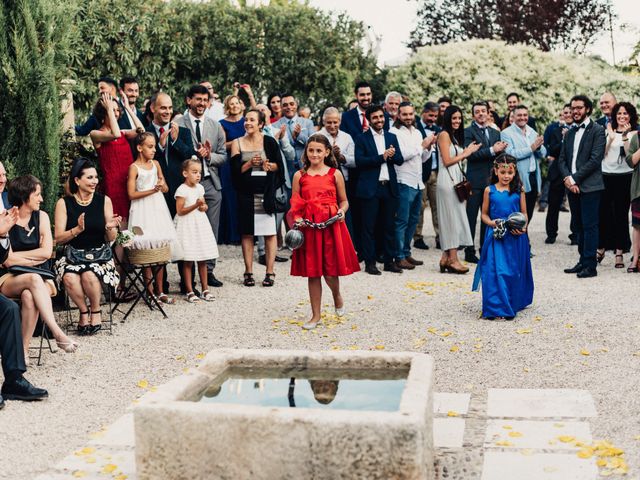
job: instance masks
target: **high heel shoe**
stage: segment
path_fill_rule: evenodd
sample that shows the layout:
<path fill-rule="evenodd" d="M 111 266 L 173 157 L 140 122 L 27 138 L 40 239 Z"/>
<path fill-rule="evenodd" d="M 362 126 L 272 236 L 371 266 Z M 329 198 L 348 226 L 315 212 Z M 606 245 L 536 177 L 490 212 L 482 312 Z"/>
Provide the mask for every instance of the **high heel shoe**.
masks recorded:
<path fill-rule="evenodd" d="M 79 336 L 84 336 L 88 334 L 88 332 L 90 325 L 80 325 L 80 323 L 78 323 L 77 328 L 77 332 Z M 90 311 L 86 311 L 84 312 L 80 311 L 80 318 L 84 315 L 88 315 Z"/>
<path fill-rule="evenodd" d="M 602 250 L 598 249 L 596 253 L 596 257 L 597 263 L 601 263 L 603 260 L 605 256 L 605 250 Z"/>
<path fill-rule="evenodd" d="M 439 265 L 440 269 L 440 273 L 444 273 L 447 269 L 448 265 L 449 264 L 448 259 L 444 258 L 441 257 Z"/>
<path fill-rule="evenodd" d="M 57 340 L 56 339 L 56 344 L 58 348 L 62 350 L 66 353 L 74 353 L 77 349 L 79 345 L 73 341 L 61 342 Z"/>
<path fill-rule="evenodd" d="M 99 331 L 101 330 L 102 326 L 102 322 L 99 323 L 93 326 L 93 324 L 88 326 L 88 335 L 94 335 Z M 102 314 L 101 310 L 99 311 L 91 311 L 90 313 L 93 315 Z"/>
<path fill-rule="evenodd" d="M 447 265 L 446 270 L 451 273 L 458 274 L 466 274 L 469 270 L 470 269 L 466 267 L 459 263 L 458 262 L 458 267 L 455 263 L 451 263 Z"/>

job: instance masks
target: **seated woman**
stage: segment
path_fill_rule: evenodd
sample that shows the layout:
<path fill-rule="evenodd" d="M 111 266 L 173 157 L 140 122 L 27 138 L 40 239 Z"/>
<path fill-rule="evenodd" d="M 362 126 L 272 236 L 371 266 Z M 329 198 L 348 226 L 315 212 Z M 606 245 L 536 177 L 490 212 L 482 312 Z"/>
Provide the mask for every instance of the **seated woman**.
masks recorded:
<path fill-rule="evenodd" d="M 101 282 L 114 288 L 119 284 L 119 278 L 112 255 L 100 259 L 101 254 L 109 251 L 108 243 L 114 240 L 122 217 L 114 215 L 111 201 L 108 197 L 97 192 L 98 176 L 95 165 L 85 158 L 78 158 L 73 162 L 68 183 L 68 195 L 58 200 L 55 209 L 55 239 L 58 245 L 66 244 L 65 254 L 54 264 L 58 283 L 63 285 L 72 301 L 79 309 L 78 334 L 83 335 L 93 335 L 99 331 L 102 325 L 100 302 L 102 291 Z M 82 260 L 82 251 L 93 256 L 95 260 Z M 86 296 L 89 300 L 91 310 L 87 307 Z"/>
<path fill-rule="evenodd" d="M 41 182 L 30 174 L 13 179 L 8 186 L 8 199 L 18 210 L 18 220 L 9 232 L 11 247 L 8 257 L 3 265 L 5 273 L 0 277 L 0 293 L 8 297 L 21 299 L 22 334 L 25 356 L 28 356 L 29 345 L 39 316 L 51 331 L 59 348 L 68 353 L 74 352 L 78 345 L 69 339 L 57 324 L 53 312 L 51 297 L 56 291 L 52 280 L 45 281 L 39 273 L 12 273 L 9 267 L 37 267 L 50 272 L 49 262 L 51 257 L 53 246 L 49 216 L 39 208 L 43 201 Z"/>

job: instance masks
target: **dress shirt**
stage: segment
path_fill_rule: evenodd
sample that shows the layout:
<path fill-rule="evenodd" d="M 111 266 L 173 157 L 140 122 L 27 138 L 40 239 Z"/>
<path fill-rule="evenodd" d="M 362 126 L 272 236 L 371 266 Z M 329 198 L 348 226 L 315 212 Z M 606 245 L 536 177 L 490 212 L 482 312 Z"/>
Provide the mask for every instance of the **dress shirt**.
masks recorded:
<path fill-rule="evenodd" d="M 376 146 L 378 155 L 383 155 L 386 149 L 386 146 L 384 134 L 384 130 L 381 130 L 378 134 L 372 127 L 371 130 Z M 390 178 L 388 168 L 386 161 L 380 167 L 379 181 L 388 181 Z"/>
<path fill-rule="evenodd" d="M 622 139 L 623 134 L 616 132 L 613 140 L 611 141 L 607 138 L 608 149 L 605 154 L 602 164 L 602 172 L 605 174 L 612 174 L 616 175 L 621 174 L 629 174 L 634 171 L 627 164 L 625 160 L 626 153 L 624 151 L 624 143 Z"/>
<path fill-rule="evenodd" d="M 6 250 L 9 250 L 10 246 L 10 241 L 8 237 L 4 237 L 6 238 L 0 238 L 0 246 Z"/>
<path fill-rule="evenodd" d="M 323 134 L 328 140 L 332 146 L 337 145 L 340 149 L 341 153 L 345 156 L 346 162 L 345 164 L 339 164 L 342 173 L 347 181 L 349 177 L 349 169 L 354 168 L 355 167 L 354 142 L 351 135 L 339 129 L 336 137 L 332 136 L 324 127 L 317 133 Z"/>
<path fill-rule="evenodd" d="M 397 176 L 397 181 L 412 188 L 421 190 L 425 188 L 422 178 L 422 163 L 426 161 L 430 158 L 430 149 L 422 149 L 422 136 L 417 128 L 411 127 L 410 129 L 405 126 L 399 128 L 391 127 L 390 132 L 396 134 L 404 162 L 402 165 L 394 165 Z"/>
<path fill-rule="evenodd" d="M 490 140 L 488 128 L 492 128 L 487 125 L 483 126 L 479 125 L 476 121 L 472 122 L 480 129 L 485 137 L 488 145 Z M 493 146 L 490 145 L 490 152 L 492 156 L 496 156 L 494 151 Z"/>
<path fill-rule="evenodd" d="M 205 116 L 199 118 L 195 118 L 192 113 L 188 112 L 190 114 L 185 116 L 191 121 L 191 123 L 194 133 L 196 132 L 196 121 L 199 121 L 199 128 L 202 140 L 204 133 L 204 122 Z M 203 170 L 202 173 L 202 178 L 210 177 L 210 173 L 206 162 L 203 158 L 202 165 Z M 199 145 L 194 145 L 196 151 Z"/>
<path fill-rule="evenodd" d="M 438 159 L 436 146 L 435 142 L 430 149 L 431 155 L 431 171 L 436 172 L 438 168 Z M 423 123 L 422 124 L 426 134 L 425 138 L 429 138 L 433 135 L 435 135 L 439 132 L 436 129 L 436 125 L 434 124 L 430 126 Z"/>
<path fill-rule="evenodd" d="M 0 192 L 0 213 L 4 212 L 6 208 L 5 207 L 2 197 L 2 192 Z"/>
<path fill-rule="evenodd" d="M 365 111 L 363 110 L 358 106 L 357 105 L 356 109 L 358 113 L 358 116 L 361 126 L 363 125 L 363 115 L 365 115 Z M 368 119 L 367 122 L 367 126 L 370 126 L 369 123 Z"/>
<path fill-rule="evenodd" d="M 577 169 L 576 163 L 578 154 L 579 146 L 587 126 L 592 122 L 588 116 L 581 124 L 576 125 L 577 130 L 574 139 L 571 167 L 571 173 L 574 174 L 576 173 Z M 574 178 L 570 177 L 570 181 L 572 185 L 575 184 Z"/>

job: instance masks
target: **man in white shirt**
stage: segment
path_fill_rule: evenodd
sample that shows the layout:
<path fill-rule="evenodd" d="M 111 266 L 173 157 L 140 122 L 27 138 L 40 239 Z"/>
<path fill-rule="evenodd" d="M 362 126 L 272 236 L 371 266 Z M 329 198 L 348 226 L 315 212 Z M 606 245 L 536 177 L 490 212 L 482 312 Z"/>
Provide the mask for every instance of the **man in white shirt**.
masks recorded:
<path fill-rule="evenodd" d="M 430 160 L 431 153 L 430 149 L 432 141 L 428 138 L 423 139 L 422 135 L 415 125 L 415 110 L 411 102 L 400 102 L 398 110 L 398 116 L 390 132 L 396 134 L 404 159 L 404 163 L 395 166 L 398 185 L 398 206 L 395 221 L 396 252 L 395 257 L 396 265 L 401 268 L 411 270 L 424 263 L 411 257 L 411 241 L 419 219 L 422 203 L 422 192 L 425 188 L 422 176 L 422 164 Z"/>

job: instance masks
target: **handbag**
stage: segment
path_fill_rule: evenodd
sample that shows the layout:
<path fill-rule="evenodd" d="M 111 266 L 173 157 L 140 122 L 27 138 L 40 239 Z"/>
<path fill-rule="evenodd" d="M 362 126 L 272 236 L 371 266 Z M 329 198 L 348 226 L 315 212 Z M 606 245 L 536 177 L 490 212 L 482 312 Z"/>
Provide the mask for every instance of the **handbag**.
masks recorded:
<path fill-rule="evenodd" d="M 106 243 L 101 246 L 96 248 L 80 249 L 75 248 L 68 244 L 65 249 L 65 253 L 68 263 L 76 265 L 80 264 L 97 263 L 107 263 L 113 259 L 113 253 L 110 246 Z"/>
<path fill-rule="evenodd" d="M 287 213 L 290 207 L 289 197 L 288 196 L 284 185 L 283 185 L 276 189 L 274 199 L 274 205 L 276 213 Z"/>
<path fill-rule="evenodd" d="M 9 267 L 8 272 L 14 275 L 27 274 L 36 274 L 40 275 L 43 279 L 48 280 L 54 280 L 55 276 L 52 271 L 46 268 L 27 266 L 16 266 L 18 265 Z"/>
<path fill-rule="evenodd" d="M 461 182 L 457 183 L 453 186 L 455 192 L 460 202 L 463 203 L 468 200 L 472 193 L 472 184 L 468 181 L 466 176 L 459 163 L 458 163 L 463 179 Z M 447 172 L 449 175 L 452 182 L 454 182 L 448 166 L 447 168 Z"/>

